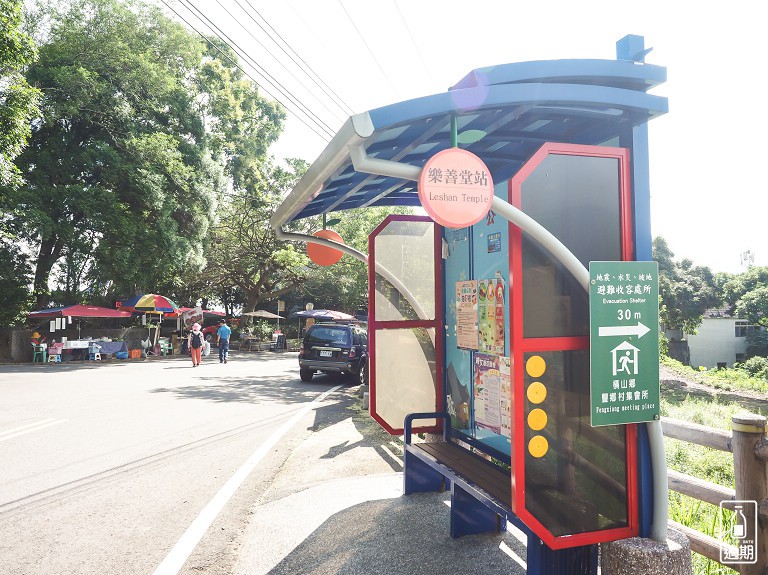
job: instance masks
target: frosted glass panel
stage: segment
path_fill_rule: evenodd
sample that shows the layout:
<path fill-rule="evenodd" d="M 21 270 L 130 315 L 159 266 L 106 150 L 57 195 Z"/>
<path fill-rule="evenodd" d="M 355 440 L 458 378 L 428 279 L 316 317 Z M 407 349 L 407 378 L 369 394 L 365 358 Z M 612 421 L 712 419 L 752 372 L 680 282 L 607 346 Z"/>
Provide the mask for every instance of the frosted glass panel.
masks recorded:
<path fill-rule="evenodd" d="M 416 412 L 434 412 L 436 404 L 436 360 L 434 343 L 435 329 L 414 328 L 377 330 L 376 335 L 375 390 L 376 413 L 392 428 L 401 429 L 406 415 Z M 423 427 L 434 425 L 434 420 L 418 421 L 418 425 Z"/>
<path fill-rule="evenodd" d="M 375 238 L 375 288 L 377 293 L 375 300 L 375 316 L 377 321 L 430 320 L 435 319 L 434 282 L 434 224 L 430 222 L 393 221 Z"/>

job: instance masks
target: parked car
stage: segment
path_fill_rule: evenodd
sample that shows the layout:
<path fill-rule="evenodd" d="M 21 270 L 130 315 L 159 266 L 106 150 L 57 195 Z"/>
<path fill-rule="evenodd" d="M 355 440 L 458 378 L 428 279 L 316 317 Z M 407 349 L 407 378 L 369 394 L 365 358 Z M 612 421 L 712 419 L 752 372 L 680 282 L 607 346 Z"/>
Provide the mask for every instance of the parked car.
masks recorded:
<path fill-rule="evenodd" d="M 366 331 L 358 326 L 353 324 L 318 323 L 310 326 L 305 335 L 298 355 L 301 380 L 307 382 L 312 380 L 314 374 L 318 371 L 328 374 L 338 374 L 352 377 L 357 382 L 363 384 L 367 382 L 368 337 Z"/>

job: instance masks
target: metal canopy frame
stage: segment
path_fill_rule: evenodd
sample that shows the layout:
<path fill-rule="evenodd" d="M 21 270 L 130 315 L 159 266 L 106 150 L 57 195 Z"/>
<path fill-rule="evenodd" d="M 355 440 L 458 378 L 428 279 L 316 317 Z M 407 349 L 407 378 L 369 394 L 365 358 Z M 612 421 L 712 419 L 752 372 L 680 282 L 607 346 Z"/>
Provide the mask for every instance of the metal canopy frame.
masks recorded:
<path fill-rule="evenodd" d="M 412 180 L 357 171 L 354 165 L 354 151 L 362 146 L 370 160 L 397 162 L 418 170 L 436 153 L 451 146 L 451 119 L 456 116 L 461 146 L 482 158 L 496 182 L 508 179 L 547 141 L 594 145 L 609 145 L 627 137 L 633 128 L 667 112 L 667 99 L 646 92 L 666 80 L 666 68 L 627 60 L 554 60 L 517 63 L 473 70 L 446 92 L 393 104 L 350 117 L 274 214 L 270 222 L 276 229 L 291 221 L 325 213 L 370 206 L 418 206 L 417 186 Z M 462 133 L 479 140 L 462 143 Z"/>

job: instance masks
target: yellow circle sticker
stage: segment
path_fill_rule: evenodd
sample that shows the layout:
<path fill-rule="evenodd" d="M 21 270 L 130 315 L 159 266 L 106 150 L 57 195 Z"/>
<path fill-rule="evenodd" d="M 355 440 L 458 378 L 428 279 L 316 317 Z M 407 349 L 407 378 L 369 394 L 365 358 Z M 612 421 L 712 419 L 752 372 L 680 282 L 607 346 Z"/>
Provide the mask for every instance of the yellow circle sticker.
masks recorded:
<path fill-rule="evenodd" d="M 546 438 L 540 435 L 536 435 L 529 440 L 528 449 L 530 454 L 534 457 L 538 458 L 543 457 L 547 453 L 548 449 L 548 442 Z"/>
<path fill-rule="evenodd" d="M 526 363 L 526 371 L 529 376 L 537 378 L 544 374 L 546 367 L 546 362 L 541 356 L 535 355 L 529 358 Z"/>
<path fill-rule="evenodd" d="M 543 383 L 537 381 L 532 383 L 527 389 L 526 395 L 529 401 L 534 404 L 539 404 L 543 402 L 546 398 L 547 394 L 547 390 Z"/>
<path fill-rule="evenodd" d="M 546 426 L 547 422 L 547 416 L 546 412 L 541 409 L 537 408 L 529 412 L 527 419 L 529 427 L 534 430 L 538 431 L 542 429 Z"/>

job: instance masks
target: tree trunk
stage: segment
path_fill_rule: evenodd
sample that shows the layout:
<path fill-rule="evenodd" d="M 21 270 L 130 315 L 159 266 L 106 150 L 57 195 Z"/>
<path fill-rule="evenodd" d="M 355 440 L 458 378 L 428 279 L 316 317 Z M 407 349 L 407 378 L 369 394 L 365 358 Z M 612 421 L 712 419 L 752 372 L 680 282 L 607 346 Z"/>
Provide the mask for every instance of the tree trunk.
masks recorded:
<path fill-rule="evenodd" d="M 56 238 L 45 238 L 41 243 L 38 255 L 34 281 L 34 291 L 37 309 L 41 309 L 47 306 L 50 293 L 48 283 L 51 271 L 53 266 L 60 256 L 62 251 L 62 243 Z"/>

